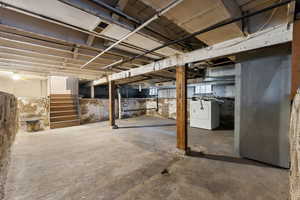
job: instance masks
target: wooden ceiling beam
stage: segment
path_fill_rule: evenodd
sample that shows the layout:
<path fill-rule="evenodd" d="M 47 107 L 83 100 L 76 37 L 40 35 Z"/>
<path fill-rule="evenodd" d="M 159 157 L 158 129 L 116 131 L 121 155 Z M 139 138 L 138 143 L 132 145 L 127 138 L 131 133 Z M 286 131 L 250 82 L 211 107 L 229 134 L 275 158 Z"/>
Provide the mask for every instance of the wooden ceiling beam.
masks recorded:
<path fill-rule="evenodd" d="M 117 80 L 159 71 L 168 69 L 175 66 L 191 63 L 209 60 L 234 55 L 253 50 L 266 47 L 287 43 L 292 41 L 292 28 L 286 24 L 283 24 L 278 26 L 267 29 L 263 31 L 257 32 L 248 36 L 247 38 L 243 37 L 237 38 L 213 45 L 209 47 L 197 50 L 183 54 L 179 55 L 172 56 L 163 60 L 156 62 L 137 68 L 118 73 L 115 73 L 109 76 L 108 79 L 101 79 L 94 81 L 94 85 L 104 84 L 107 83 L 107 80 Z"/>

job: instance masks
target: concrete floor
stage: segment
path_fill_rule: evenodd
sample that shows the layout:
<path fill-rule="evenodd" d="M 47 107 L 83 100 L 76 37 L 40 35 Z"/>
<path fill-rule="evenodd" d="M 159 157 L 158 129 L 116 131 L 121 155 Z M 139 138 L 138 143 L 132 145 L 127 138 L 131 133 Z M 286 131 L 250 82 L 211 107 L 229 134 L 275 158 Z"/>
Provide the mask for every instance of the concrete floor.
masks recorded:
<path fill-rule="evenodd" d="M 22 133 L 18 134 L 12 153 L 12 161 L 9 173 L 8 183 L 6 187 L 6 200 L 78 200 L 82 199 L 93 200 L 132 200 L 136 199 L 191 200 L 288 200 L 288 171 L 246 160 L 233 157 L 233 131 L 207 131 L 200 129 L 190 129 L 190 143 L 193 149 L 204 151 L 204 155 L 192 152 L 192 156 L 181 158 L 176 154 L 175 146 L 176 142 L 174 121 L 150 117 L 140 117 L 138 118 L 123 120 L 117 123 L 121 128 L 117 130 L 112 130 L 107 127 L 107 122 L 97 123 L 74 127 L 51 130 L 35 133 Z M 164 169 L 168 169 L 169 173 L 161 173 Z"/>

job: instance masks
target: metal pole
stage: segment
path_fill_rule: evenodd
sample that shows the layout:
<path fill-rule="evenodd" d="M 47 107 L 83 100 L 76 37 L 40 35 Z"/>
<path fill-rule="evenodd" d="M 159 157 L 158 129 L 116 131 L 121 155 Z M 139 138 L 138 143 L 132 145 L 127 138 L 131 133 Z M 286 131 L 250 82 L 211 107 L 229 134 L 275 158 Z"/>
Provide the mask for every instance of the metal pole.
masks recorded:
<path fill-rule="evenodd" d="M 90 60 L 80 67 L 80 69 L 82 69 L 95 60 L 105 53 L 110 50 L 116 46 L 120 43 L 128 38 L 143 28 L 153 21 L 155 20 L 168 11 L 172 8 L 174 7 L 183 1 L 184 0 L 175 0 L 167 6 L 158 12 L 152 17 L 137 28 L 123 37 L 119 40 L 104 50 L 96 56 Z M 146 52 L 148 52 L 147 50 Z"/>
<path fill-rule="evenodd" d="M 94 91 L 94 85 L 91 85 L 91 98 L 95 98 Z"/>
<path fill-rule="evenodd" d="M 121 95 L 121 90 L 120 92 L 121 88 L 119 88 L 117 89 L 118 97 L 118 111 L 119 109 L 118 116 L 119 114 L 119 119 L 122 119 L 122 106 L 121 102 L 122 104 Z"/>

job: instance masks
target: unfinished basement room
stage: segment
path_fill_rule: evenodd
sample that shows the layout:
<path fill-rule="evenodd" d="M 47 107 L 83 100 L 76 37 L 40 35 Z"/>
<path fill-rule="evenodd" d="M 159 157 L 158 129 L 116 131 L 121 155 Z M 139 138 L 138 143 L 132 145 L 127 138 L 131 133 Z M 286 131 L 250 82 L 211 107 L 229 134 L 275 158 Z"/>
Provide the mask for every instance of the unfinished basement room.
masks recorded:
<path fill-rule="evenodd" d="M 0 0 L 0 200 L 300 200 L 300 0 L 42 0 Z"/>

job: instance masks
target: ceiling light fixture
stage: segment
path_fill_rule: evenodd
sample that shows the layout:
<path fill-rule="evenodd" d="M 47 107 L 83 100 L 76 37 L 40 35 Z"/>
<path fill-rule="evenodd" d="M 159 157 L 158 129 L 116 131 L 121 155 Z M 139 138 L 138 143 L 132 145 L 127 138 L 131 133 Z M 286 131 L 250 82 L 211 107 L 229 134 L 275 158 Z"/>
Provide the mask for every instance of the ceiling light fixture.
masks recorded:
<path fill-rule="evenodd" d="M 19 74 L 15 74 L 15 72 L 12 76 L 12 79 L 15 80 L 19 80 L 21 78 Z"/>

